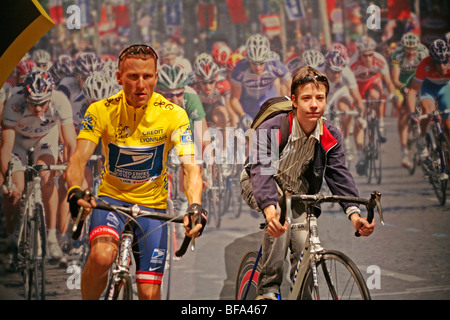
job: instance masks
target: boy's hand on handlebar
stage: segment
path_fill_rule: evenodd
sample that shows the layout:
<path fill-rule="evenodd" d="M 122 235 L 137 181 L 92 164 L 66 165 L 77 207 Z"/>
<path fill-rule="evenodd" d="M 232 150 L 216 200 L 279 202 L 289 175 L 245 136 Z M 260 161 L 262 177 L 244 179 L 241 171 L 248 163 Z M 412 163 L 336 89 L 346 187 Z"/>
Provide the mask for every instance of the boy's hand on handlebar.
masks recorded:
<path fill-rule="evenodd" d="M 266 218 L 267 226 L 267 231 L 270 236 L 278 238 L 282 235 L 287 231 L 289 226 L 289 222 L 287 220 L 282 226 L 280 222 L 280 217 L 276 210 L 275 206 L 272 205 L 264 209 L 264 213 Z"/>
<path fill-rule="evenodd" d="M 351 221 L 356 231 L 359 231 L 360 236 L 370 236 L 374 230 L 375 226 L 375 219 L 373 219 L 371 223 L 368 222 L 366 218 L 362 218 L 359 214 L 353 214 L 351 217 Z"/>
<path fill-rule="evenodd" d="M 189 237 L 199 237 L 202 233 L 206 225 L 207 221 L 207 211 L 199 204 L 193 203 L 188 207 L 186 215 L 185 215 L 183 223 L 186 231 L 185 235 Z"/>

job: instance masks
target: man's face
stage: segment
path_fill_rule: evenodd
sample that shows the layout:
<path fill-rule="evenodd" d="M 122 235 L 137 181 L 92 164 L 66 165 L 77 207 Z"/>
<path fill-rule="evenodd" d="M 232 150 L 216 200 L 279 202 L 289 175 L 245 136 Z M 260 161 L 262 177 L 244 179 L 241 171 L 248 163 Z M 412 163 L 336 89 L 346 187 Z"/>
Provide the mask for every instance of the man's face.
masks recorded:
<path fill-rule="evenodd" d="M 296 89 L 296 95 L 292 95 L 292 100 L 293 104 L 296 109 L 296 114 L 298 121 L 305 133 L 310 134 L 315 127 L 319 118 L 324 114 L 326 103 L 326 89 L 325 85 L 321 84 L 317 87 L 314 83 L 307 83 L 302 85 Z"/>
<path fill-rule="evenodd" d="M 332 83 L 338 82 L 341 78 L 342 72 L 340 71 L 334 71 L 328 67 L 326 69 L 326 74 L 328 78 L 328 80 Z"/>
<path fill-rule="evenodd" d="M 437 70 L 438 74 L 442 76 L 443 75 L 447 73 L 450 66 L 450 61 L 447 60 L 447 63 L 444 63 L 434 62 L 436 67 L 436 72 Z"/>
<path fill-rule="evenodd" d="M 201 81 L 199 82 L 200 86 L 200 88 L 205 95 L 208 96 L 212 94 L 216 86 L 216 82 L 213 80 L 209 81 Z"/>
<path fill-rule="evenodd" d="M 33 116 L 38 117 L 40 117 L 48 110 L 49 106 L 49 101 L 44 102 L 40 103 L 33 102 L 33 101 L 28 99 L 26 100 L 27 106 L 33 115 Z"/>
<path fill-rule="evenodd" d="M 123 61 L 122 69 L 116 72 L 118 84 L 122 86 L 125 94 L 126 99 L 128 104 L 134 107 L 143 107 L 151 97 L 154 91 L 154 87 L 156 86 L 158 75 L 156 68 L 154 59 L 149 59 L 145 60 L 137 58 L 128 58 Z"/>
<path fill-rule="evenodd" d="M 405 57 L 408 60 L 412 60 L 416 57 L 417 53 L 417 48 L 406 48 L 404 49 Z"/>
<path fill-rule="evenodd" d="M 258 75 L 261 75 L 263 72 L 265 68 L 265 62 L 250 62 L 250 65 L 253 72 L 254 73 Z"/>
<path fill-rule="evenodd" d="M 373 63 L 374 55 L 374 51 L 372 50 L 368 51 L 367 51 L 360 53 L 360 58 L 364 66 L 368 67 L 372 65 Z"/>

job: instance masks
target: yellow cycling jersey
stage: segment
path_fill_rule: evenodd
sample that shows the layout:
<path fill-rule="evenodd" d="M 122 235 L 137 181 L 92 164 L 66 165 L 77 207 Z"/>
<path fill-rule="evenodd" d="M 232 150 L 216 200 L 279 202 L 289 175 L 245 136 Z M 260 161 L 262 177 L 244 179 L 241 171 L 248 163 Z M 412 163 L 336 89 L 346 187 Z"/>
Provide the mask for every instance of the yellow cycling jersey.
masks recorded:
<path fill-rule="evenodd" d="M 97 144 L 101 137 L 105 156 L 105 161 L 102 173 L 102 180 L 99 189 L 99 195 L 106 195 L 116 199 L 149 207 L 161 209 L 166 209 L 168 189 L 166 174 L 166 162 L 170 151 L 174 146 L 176 155 L 194 155 L 194 144 L 187 114 L 184 109 L 170 102 L 158 93 L 154 93 L 146 106 L 135 108 L 127 104 L 123 90 L 120 92 L 109 98 L 91 104 L 85 113 L 78 139 L 88 139 Z"/>

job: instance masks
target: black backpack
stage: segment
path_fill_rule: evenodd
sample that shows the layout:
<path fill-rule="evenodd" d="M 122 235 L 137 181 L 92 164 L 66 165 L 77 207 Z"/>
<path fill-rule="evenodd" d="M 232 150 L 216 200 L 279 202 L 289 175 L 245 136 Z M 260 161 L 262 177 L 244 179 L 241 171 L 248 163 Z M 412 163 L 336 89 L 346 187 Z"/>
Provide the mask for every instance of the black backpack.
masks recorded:
<path fill-rule="evenodd" d="M 262 105 L 253 122 L 250 128 L 255 131 L 259 125 L 268 119 L 272 118 L 277 115 L 284 113 L 286 115 L 281 119 L 280 134 L 279 155 L 282 151 L 288 142 L 290 131 L 289 115 L 293 110 L 292 101 L 287 97 L 276 97 L 269 99 Z M 241 195 L 248 206 L 253 209 L 261 212 L 253 196 L 253 192 L 249 174 L 247 171 L 247 165 L 243 169 L 240 176 Z"/>
<path fill-rule="evenodd" d="M 280 134 L 280 141 L 279 150 L 280 154 L 284 147 L 286 146 L 290 132 L 289 117 L 290 111 L 291 113 L 293 109 L 292 102 L 287 96 L 277 97 L 271 98 L 265 101 L 256 115 L 251 125 L 251 129 L 255 130 L 265 121 L 273 117 L 282 113 L 286 113 L 285 114 L 281 121 Z"/>

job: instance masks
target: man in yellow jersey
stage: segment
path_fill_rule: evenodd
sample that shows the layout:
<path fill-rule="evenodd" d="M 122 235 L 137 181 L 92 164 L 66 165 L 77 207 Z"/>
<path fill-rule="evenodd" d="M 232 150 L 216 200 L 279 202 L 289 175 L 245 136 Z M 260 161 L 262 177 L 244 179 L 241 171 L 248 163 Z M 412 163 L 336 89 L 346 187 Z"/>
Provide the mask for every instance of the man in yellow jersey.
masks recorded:
<path fill-rule="evenodd" d="M 166 161 L 169 153 L 173 146 L 180 158 L 184 177 L 184 188 L 189 204 L 188 213 L 184 220 L 187 236 L 199 236 L 206 223 L 206 213 L 201 206 L 202 181 L 199 167 L 194 161 L 194 146 L 188 117 L 184 109 L 172 103 L 153 90 L 158 80 L 157 61 L 158 57 L 152 48 L 146 45 L 133 45 L 124 49 L 119 57 L 119 68 L 117 72 L 117 82 L 124 88 L 119 93 L 90 105 L 86 112 L 78 138 L 76 150 L 67 167 L 66 176 L 69 189 L 68 199 L 73 217 L 77 215 L 79 206 L 83 206 L 88 215 L 92 210 L 89 239 L 91 246 L 90 255 L 82 274 L 81 283 L 82 299 L 98 299 L 106 286 L 108 271 L 116 256 L 124 222 L 123 216 L 95 208 L 95 200 L 86 201 L 82 199 L 83 193 L 79 187 L 82 183 L 84 167 L 101 139 L 105 155 L 105 162 L 98 196 L 113 204 L 136 204 L 153 210 L 165 212 L 167 197 Z M 147 233 L 163 223 L 159 220 L 140 218 L 139 223 L 142 228 L 136 228 L 135 233 L 138 247 L 135 251 L 136 269 L 136 278 L 139 299 L 160 299 L 160 289 L 167 249 L 167 228 L 160 228 L 146 237 Z M 193 211 L 203 212 L 201 223 L 196 224 L 194 228 L 189 228 L 189 219 Z M 138 241 L 141 236 L 144 240 Z"/>

